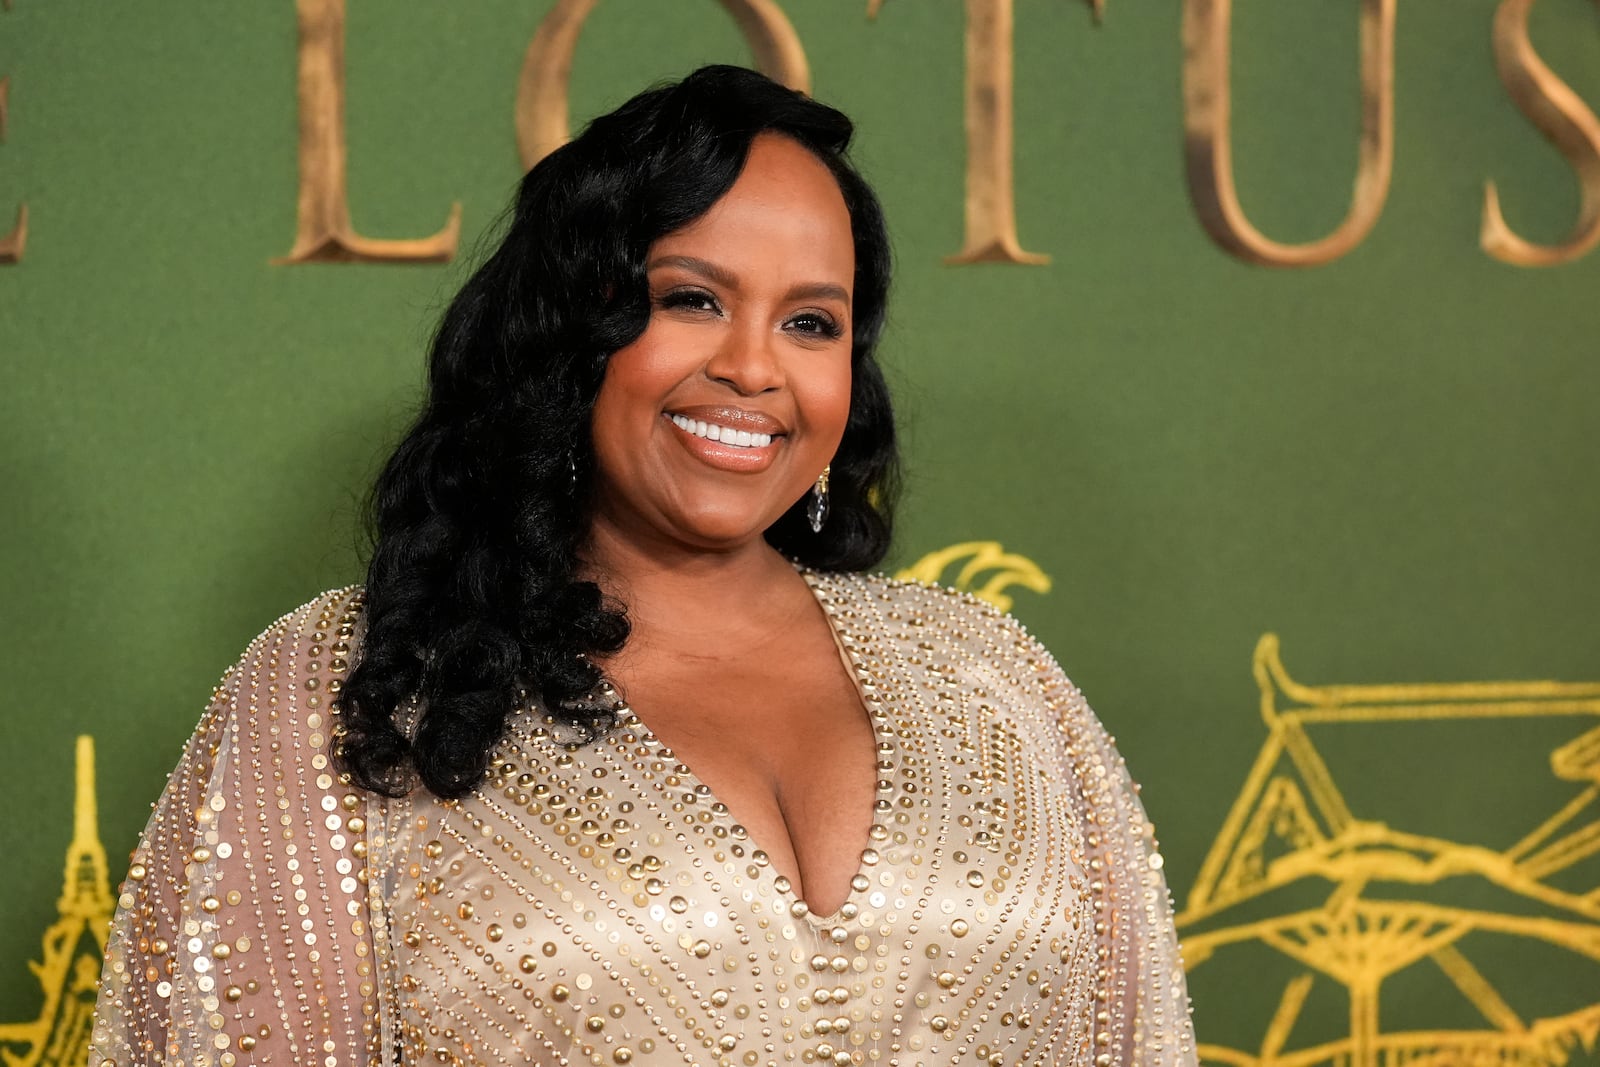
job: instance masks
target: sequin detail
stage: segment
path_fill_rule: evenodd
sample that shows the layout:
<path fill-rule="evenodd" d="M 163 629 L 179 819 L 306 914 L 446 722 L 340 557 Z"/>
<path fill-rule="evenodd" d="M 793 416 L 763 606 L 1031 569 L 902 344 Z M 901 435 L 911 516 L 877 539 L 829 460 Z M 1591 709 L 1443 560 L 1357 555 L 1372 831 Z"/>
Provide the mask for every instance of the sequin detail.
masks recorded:
<path fill-rule="evenodd" d="M 136 851 L 107 950 L 91 1063 L 250 1063 L 629 1064 L 1139 1065 L 1196 1063 L 1184 982 L 1153 833 L 1113 743 L 1051 658 L 1015 621 L 969 596 L 875 577 L 806 574 L 857 674 L 878 743 L 873 827 L 846 901 L 830 916 L 812 914 L 706 786 L 631 715 L 601 740 L 582 746 L 534 707 L 517 713 L 483 786 L 461 801 L 373 798 L 347 787 L 329 765 L 339 683 L 358 639 L 359 591 L 332 592 L 276 624 L 223 682 Z"/>

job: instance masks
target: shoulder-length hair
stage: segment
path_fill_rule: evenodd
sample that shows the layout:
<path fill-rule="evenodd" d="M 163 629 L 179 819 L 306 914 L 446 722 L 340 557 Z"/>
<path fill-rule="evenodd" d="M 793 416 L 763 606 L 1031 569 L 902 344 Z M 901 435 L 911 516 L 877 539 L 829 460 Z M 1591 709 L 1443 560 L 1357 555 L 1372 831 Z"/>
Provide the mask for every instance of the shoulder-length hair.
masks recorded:
<path fill-rule="evenodd" d="M 369 510 L 374 541 L 366 584 L 365 631 L 358 659 L 340 693 L 340 754 L 345 773 L 364 788 L 396 796 L 420 784 L 441 797 L 463 796 L 482 780 L 511 713 L 529 698 L 591 740 L 615 723 L 609 703 L 595 698 L 603 679 L 589 657 L 617 652 L 629 636 L 626 609 L 578 575 L 577 552 L 590 525 L 591 413 L 611 354 L 641 336 L 651 313 L 645 266 L 651 243 L 702 216 L 735 183 L 757 134 L 778 133 L 799 142 L 831 169 L 848 207 L 855 248 L 851 406 L 843 439 L 830 468 L 830 517 L 820 533 L 811 531 L 800 500 L 765 532 L 769 543 L 801 564 L 821 569 L 862 570 L 879 563 L 888 546 L 897 487 L 897 454 L 890 398 L 873 354 L 884 320 L 891 261 L 882 213 L 873 192 L 844 156 L 853 126 L 843 114 L 744 68 L 713 66 L 630 99 L 534 166 L 522 181 L 504 238 L 449 305 L 431 346 L 426 402 L 374 485 Z M 400 722 L 413 702 L 421 717 Z"/>

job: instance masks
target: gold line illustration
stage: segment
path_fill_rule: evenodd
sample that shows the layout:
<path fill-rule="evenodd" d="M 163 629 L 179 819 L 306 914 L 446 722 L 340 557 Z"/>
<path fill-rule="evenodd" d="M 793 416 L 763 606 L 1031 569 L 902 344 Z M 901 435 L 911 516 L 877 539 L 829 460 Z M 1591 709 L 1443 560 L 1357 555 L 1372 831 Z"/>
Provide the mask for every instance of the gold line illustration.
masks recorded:
<path fill-rule="evenodd" d="M 1025 556 L 1007 552 L 998 541 L 970 541 L 955 544 L 926 554 L 910 566 L 896 572 L 895 578 L 926 583 L 941 582 L 972 593 L 1006 611 L 1011 610 L 1014 600 L 1005 590 L 1018 585 L 1040 594 L 1049 593 L 1052 581 L 1035 562 Z M 954 575 L 947 576 L 945 572 L 958 562 L 962 564 Z"/>
<path fill-rule="evenodd" d="M 1261 952 L 1287 967 L 1250 1048 L 1215 1042 L 1201 1046 L 1207 1063 L 1257 1067 L 1485 1064 L 1559 1067 L 1600 1040 L 1600 718 L 1600 685 L 1552 682 L 1310 687 L 1294 682 L 1281 665 L 1276 637 L 1267 634 L 1258 645 L 1254 663 L 1267 738 L 1177 919 L 1199 1008 L 1204 1013 L 1210 973 L 1222 974 L 1233 955 L 1249 956 L 1253 989 L 1261 989 Z M 1483 723 L 1518 729 L 1555 723 L 1548 755 L 1549 779 L 1568 791 L 1500 847 L 1414 831 L 1403 824 L 1411 812 L 1390 813 L 1402 826 L 1379 821 L 1368 809 L 1371 791 L 1326 737 L 1331 729 L 1379 730 L 1419 722 L 1448 730 Z M 97 822 L 93 739 L 77 741 L 73 833 L 66 853 L 57 919 L 44 933 L 40 960 L 29 965 L 45 996 L 34 1020 L 0 1024 L 0 1062 L 6 1067 L 78 1067 L 83 1061 L 112 897 Z M 956 567 L 955 581 L 992 598 L 1016 583 L 1043 592 L 1050 582 L 1037 566 L 991 542 L 969 542 L 929 554 L 900 576 L 928 581 Z M 1402 974 L 1424 973 L 1451 991 L 1482 1025 L 1389 1026 L 1385 984 Z M 1519 996 L 1518 974 L 1484 948 L 1497 938 L 1551 952 L 1552 971 L 1575 975 L 1565 1000 Z M 1338 993 L 1342 1032 L 1330 1035 L 1308 1023 L 1332 989 Z"/>
<path fill-rule="evenodd" d="M 1540 681 L 1311 687 L 1294 681 L 1283 667 L 1275 634 L 1259 641 L 1253 661 L 1268 736 L 1204 863 L 1177 922 L 1198 1008 L 1204 1012 L 1208 972 L 1248 966 L 1255 987 L 1268 972 L 1284 975 L 1275 1008 L 1256 1049 L 1202 1044 L 1207 1063 L 1270 1067 L 1484 1064 L 1559 1067 L 1579 1049 L 1593 1053 L 1600 1026 L 1600 871 L 1585 862 L 1600 854 L 1600 684 Z M 1497 788 L 1509 798 L 1561 795 L 1553 813 L 1529 812 L 1530 827 L 1506 847 L 1414 831 L 1403 824 L 1421 817 L 1414 807 L 1372 812 L 1384 783 L 1361 747 L 1391 745 L 1384 732 L 1421 724 L 1434 731 L 1440 749 L 1419 748 L 1412 733 L 1407 757 L 1435 772 L 1463 728 L 1502 731 L 1470 739 L 1480 753 L 1487 739 L 1548 736 L 1560 739 L 1548 751 L 1549 779 L 1470 782 L 1464 788 Z M 1384 984 L 1404 972 L 1417 989 L 1430 982 L 1482 1026 L 1384 1025 Z M 1536 956 L 1554 973 L 1591 976 L 1571 982 L 1564 1000 L 1531 1002 L 1521 991 Z M 1312 1002 L 1324 1017 L 1344 1011 L 1343 1034 L 1306 1022 Z"/>
<path fill-rule="evenodd" d="M 39 1017 L 28 1022 L 0 1023 L 0 1061 L 7 1067 L 79 1067 L 86 1063 L 97 984 L 114 903 L 109 886 L 106 855 L 98 831 L 93 737 L 80 735 L 76 743 L 73 835 L 66 854 L 57 920 L 44 932 L 40 960 L 28 963 L 45 996 Z"/>

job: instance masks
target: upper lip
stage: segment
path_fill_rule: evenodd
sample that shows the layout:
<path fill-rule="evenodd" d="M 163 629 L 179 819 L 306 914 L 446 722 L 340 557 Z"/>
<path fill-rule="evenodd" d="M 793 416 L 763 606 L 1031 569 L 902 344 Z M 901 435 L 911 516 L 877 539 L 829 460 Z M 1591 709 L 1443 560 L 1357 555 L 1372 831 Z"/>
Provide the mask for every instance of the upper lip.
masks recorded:
<path fill-rule="evenodd" d="M 710 405 L 701 405 L 669 409 L 666 413 L 735 429 L 778 436 L 788 433 L 786 426 L 776 418 L 761 412 L 738 408 Z"/>

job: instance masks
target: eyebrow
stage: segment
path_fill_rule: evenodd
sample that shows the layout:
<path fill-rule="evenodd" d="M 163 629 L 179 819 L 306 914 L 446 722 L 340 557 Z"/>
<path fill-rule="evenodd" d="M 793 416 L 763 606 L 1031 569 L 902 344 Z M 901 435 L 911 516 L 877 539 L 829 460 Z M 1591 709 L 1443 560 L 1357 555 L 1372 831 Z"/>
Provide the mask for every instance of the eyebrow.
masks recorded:
<path fill-rule="evenodd" d="M 652 260 L 647 265 L 647 272 L 662 267 L 677 267 L 697 274 L 716 284 L 737 291 L 739 284 L 737 276 L 721 266 L 701 258 L 678 255 L 669 255 Z M 849 292 L 843 287 L 833 283 L 813 282 L 800 284 L 791 288 L 785 295 L 785 300 L 826 299 L 835 299 L 849 306 L 851 302 Z"/>

